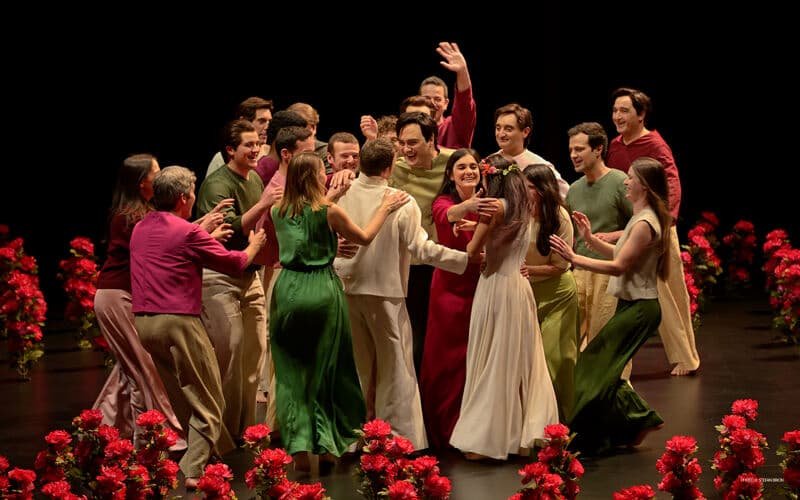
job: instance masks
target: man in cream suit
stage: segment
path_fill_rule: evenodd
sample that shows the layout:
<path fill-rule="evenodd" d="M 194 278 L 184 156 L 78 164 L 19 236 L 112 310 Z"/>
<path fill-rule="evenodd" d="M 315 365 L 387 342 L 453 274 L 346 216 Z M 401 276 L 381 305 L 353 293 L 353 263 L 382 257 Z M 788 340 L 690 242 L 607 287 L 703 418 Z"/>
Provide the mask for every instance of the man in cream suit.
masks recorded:
<path fill-rule="evenodd" d="M 416 450 L 428 447 L 413 359 L 411 326 L 405 302 L 411 258 L 456 273 L 463 273 L 468 263 L 467 254 L 434 243 L 422 227 L 420 209 L 414 198 L 390 216 L 372 243 L 360 249 L 354 258 L 347 260 L 336 258 L 334 266 L 343 283 L 349 308 L 356 365 L 367 402 L 368 418 L 376 417 L 390 422 L 395 432 L 410 440 Z M 361 173 L 338 203 L 359 226 L 365 226 L 381 202 L 392 174 L 394 163 L 394 147 L 388 139 L 376 139 L 366 143 L 361 151 Z"/>

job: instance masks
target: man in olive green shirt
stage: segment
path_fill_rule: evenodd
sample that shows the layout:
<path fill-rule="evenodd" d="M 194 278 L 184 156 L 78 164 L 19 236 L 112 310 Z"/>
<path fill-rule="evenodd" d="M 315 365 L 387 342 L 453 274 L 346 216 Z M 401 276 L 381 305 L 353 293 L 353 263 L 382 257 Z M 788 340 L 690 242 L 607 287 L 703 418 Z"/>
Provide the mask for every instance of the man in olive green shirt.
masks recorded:
<path fill-rule="evenodd" d="M 262 359 L 266 354 L 267 335 L 265 294 L 260 275 L 260 265 L 250 264 L 242 275 L 230 275 L 207 269 L 203 273 L 203 310 L 201 318 L 212 342 L 219 365 L 225 404 L 223 423 L 234 438 L 241 437 L 246 428 L 256 423 L 256 396 Z M 257 130 L 248 120 L 236 120 L 227 124 L 224 133 L 224 147 L 228 161 L 226 165 L 209 175 L 201 185 L 197 199 L 198 215 L 203 216 L 224 199 L 233 199 L 232 206 L 224 210 L 225 221 L 235 231 L 225 245 L 230 250 L 241 250 L 247 246 L 247 236 L 268 208 L 281 198 L 283 188 L 264 189 L 261 179 L 255 171 L 260 145 Z"/>
<path fill-rule="evenodd" d="M 438 241 L 437 235 L 432 215 L 432 204 L 442 184 L 446 164 L 453 150 L 437 147 L 438 135 L 438 125 L 429 115 L 419 112 L 401 113 L 396 126 L 399 150 L 403 156 L 397 159 L 389 185 L 407 192 L 414 198 L 421 211 L 423 228 L 428 234 L 431 240 Z M 414 364 L 418 375 L 420 369 L 427 325 L 429 297 L 433 267 L 415 260 L 411 261 L 406 302 L 413 333 Z"/>

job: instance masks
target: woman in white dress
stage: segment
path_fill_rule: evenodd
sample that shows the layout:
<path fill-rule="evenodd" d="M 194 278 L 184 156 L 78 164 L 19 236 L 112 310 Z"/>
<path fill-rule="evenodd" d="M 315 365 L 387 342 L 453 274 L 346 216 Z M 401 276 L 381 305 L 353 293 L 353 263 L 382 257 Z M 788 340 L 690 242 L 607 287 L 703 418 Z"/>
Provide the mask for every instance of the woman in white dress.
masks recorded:
<path fill-rule="evenodd" d="M 534 298 L 530 285 L 520 272 L 528 247 L 530 210 L 524 179 L 518 167 L 499 155 L 492 155 L 481 163 L 488 196 L 500 199 L 498 209 L 492 217 L 481 216 L 467 250 L 471 256 L 486 248 L 485 267 L 479 279 L 471 313 L 467 357 L 466 382 L 459 417 L 449 443 L 462 451 L 467 459 L 476 460 L 488 458 L 505 460 L 510 454 L 523 453 L 534 445 L 535 439 L 542 439 L 544 427 L 558 422 L 557 402 L 545 359 Z"/>

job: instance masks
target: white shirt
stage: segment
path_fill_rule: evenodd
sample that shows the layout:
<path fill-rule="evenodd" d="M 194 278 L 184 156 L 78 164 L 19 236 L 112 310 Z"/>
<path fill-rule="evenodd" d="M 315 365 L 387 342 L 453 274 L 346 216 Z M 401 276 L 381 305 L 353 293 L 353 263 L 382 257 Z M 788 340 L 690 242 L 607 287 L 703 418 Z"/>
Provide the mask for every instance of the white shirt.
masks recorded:
<path fill-rule="evenodd" d="M 562 177 L 551 162 L 525 148 L 520 154 L 513 157 L 513 161 L 518 165 L 521 170 L 532 164 L 547 164 L 553 172 L 557 181 L 562 201 L 566 200 L 567 191 L 569 190 L 569 185 Z M 501 149 L 498 153 L 506 155 Z"/>
<path fill-rule="evenodd" d="M 458 274 L 464 273 L 468 263 L 467 253 L 437 244 L 429 239 L 421 224 L 421 210 L 412 197 L 409 202 L 390 215 L 370 245 L 360 247 L 356 255 L 351 259 L 336 258 L 333 266 L 343 283 L 345 293 L 352 295 L 370 295 L 383 297 L 400 298 L 407 296 L 409 267 L 412 256 L 424 263 Z M 381 204 L 386 190 L 395 190 L 388 187 L 388 181 L 380 177 L 371 177 L 363 175 L 358 177 L 338 203 L 358 226 L 365 228 Z"/>

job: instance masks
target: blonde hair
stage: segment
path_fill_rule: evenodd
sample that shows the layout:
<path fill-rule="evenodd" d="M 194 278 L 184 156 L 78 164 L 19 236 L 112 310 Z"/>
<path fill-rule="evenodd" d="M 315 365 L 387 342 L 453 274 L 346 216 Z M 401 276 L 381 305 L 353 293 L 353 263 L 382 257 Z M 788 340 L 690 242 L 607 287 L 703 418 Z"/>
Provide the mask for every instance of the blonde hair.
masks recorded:
<path fill-rule="evenodd" d="M 315 153 L 308 152 L 294 155 L 288 165 L 284 194 L 278 207 L 278 215 L 282 217 L 288 213 L 289 218 L 302 214 L 306 205 L 310 205 L 313 211 L 317 211 L 323 206 L 330 205 L 325 196 L 325 188 L 318 178 L 320 169 L 324 168 L 322 161 Z"/>

